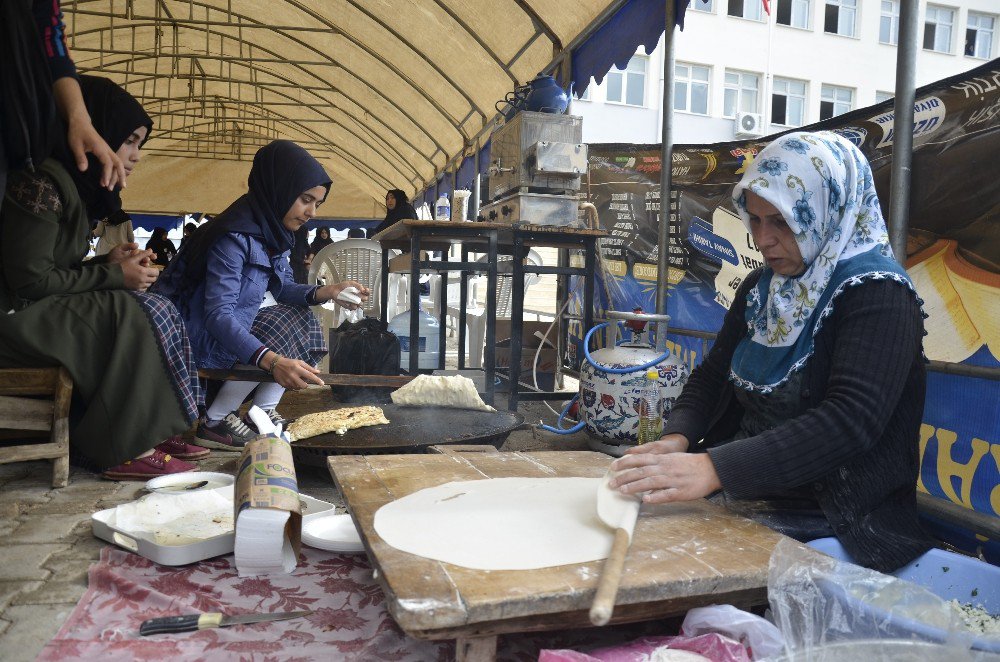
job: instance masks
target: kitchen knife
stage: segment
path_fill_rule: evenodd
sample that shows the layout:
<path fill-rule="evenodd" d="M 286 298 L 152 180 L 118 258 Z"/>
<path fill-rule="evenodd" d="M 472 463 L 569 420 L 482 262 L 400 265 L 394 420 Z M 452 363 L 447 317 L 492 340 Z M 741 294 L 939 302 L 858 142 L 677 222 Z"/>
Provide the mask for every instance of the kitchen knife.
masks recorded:
<path fill-rule="evenodd" d="M 184 632 L 235 625 L 291 619 L 310 615 L 313 611 L 298 611 L 294 612 L 280 612 L 260 614 L 246 614 L 231 616 L 219 613 L 191 614 L 156 618 L 144 621 L 140 626 L 139 633 L 144 636 L 156 634 Z"/>

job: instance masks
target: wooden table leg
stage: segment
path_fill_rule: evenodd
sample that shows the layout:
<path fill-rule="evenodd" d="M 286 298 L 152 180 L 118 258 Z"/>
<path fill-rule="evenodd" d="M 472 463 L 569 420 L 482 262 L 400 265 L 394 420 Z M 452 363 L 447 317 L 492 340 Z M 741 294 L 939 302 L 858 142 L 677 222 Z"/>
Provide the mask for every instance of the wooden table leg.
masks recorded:
<path fill-rule="evenodd" d="M 462 638 L 456 639 L 456 662 L 493 662 L 496 658 L 497 636 Z"/>

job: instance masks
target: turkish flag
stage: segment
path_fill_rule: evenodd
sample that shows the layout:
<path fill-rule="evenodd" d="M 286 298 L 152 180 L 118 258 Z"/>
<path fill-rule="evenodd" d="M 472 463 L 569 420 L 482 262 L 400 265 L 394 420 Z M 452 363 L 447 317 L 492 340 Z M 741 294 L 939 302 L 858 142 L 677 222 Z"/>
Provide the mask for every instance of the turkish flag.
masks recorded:
<path fill-rule="evenodd" d="M 762 0 L 764 10 L 767 15 L 770 15 L 770 0 Z"/>

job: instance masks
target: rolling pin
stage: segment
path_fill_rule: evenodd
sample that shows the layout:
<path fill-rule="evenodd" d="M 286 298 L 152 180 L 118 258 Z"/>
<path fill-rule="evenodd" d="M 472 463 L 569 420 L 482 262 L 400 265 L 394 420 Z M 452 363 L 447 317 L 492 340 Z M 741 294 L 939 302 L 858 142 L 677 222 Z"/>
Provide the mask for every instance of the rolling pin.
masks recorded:
<path fill-rule="evenodd" d="M 599 519 L 615 532 L 612 548 L 602 570 L 597 589 L 589 614 L 590 621 L 597 626 L 602 626 L 608 623 L 613 612 L 616 597 L 623 573 L 625 560 L 631 541 L 641 504 L 639 498 L 625 495 L 608 487 L 608 482 L 614 473 L 609 470 L 599 486 L 597 496 L 597 507 Z"/>

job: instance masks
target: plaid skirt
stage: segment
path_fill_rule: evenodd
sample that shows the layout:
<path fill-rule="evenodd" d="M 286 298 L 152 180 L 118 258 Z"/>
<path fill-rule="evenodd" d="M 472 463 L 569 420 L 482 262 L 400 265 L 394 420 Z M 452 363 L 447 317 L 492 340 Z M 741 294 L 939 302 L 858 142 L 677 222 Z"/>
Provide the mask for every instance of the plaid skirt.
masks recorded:
<path fill-rule="evenodd" d="M 174 305 L 165 297 L 151 293 L 129 291 L 137 301 L 149 320 L 177 398 L 191 422 L 199 417 L 199 408 L 204 406 L 204 393 L 198 378 L 198 372 L 191 346 L 183 321 Z"/>
<path fill-rule="evenodd" d="M 316 318 L 308 307 L 279 304 L 260 309 L 251 327 L 251 333 L 270 349 L 284 356 L 304 361 L 315 367 L 328 351 L 322 328 Z"/>

